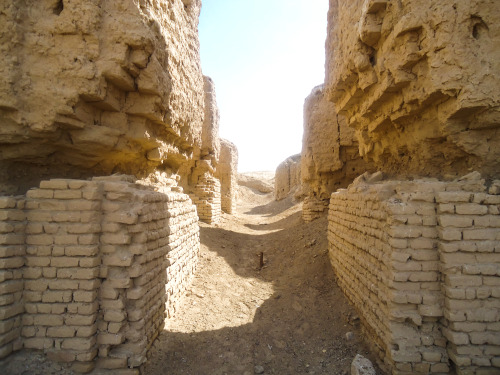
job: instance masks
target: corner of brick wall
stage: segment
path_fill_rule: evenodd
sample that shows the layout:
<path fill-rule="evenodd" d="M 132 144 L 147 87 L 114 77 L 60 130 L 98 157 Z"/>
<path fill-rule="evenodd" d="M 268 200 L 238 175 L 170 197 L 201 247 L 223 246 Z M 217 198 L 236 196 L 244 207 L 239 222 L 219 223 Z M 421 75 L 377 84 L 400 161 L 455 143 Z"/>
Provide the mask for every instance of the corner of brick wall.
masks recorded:
<path fill-rule="evenodd" d="M 365 328 L 394 374 L 447 373 L 454 367 L 459 374 L 477 374 L 500 371 L 499 355 L 500 351 L 500 298 L 496 290 L 500 284 L 500 246 L 499 195 L 486 194 L 484 184 L 469 181 L 447 182 L 422 180 L 412 182 L 388 181 L 372 184 L 357 184 L 347 190 L 340 190 L 331 197 L 329 216 L 329 232 L 330 256 L 339 284 L 360 313 Z"/>
<path fill-rule="evenodd" d="M 56 179 L 42 182 L 39 188 L 28 191 L 26 198 L 1 197 L 0 205 L 0 302 L 1 357 L 5 357 L 13 351 L 23 348 L 44 350 L 52 360 L 70 363 L 75 372 L 88 372 L 98 368 L 101 373 L 137 374 L 150 346 L 163 328 L 165 317 L 173 315 L 176 305 L 195 270 L 199 252 L 199 230 L 196 209 L 187 195 L 174 191 L 161 193 L 118 177 L 107 177 L 84 181 Z"/>
<path fill-rule="evenodd" d="M 216 178 L 207 174 L 199 178 L 197 185 L 194 188 L 191 198 L 194 204 L 196 205 L 198 214 L 200 220 L 209 224 L 215 224 L 219 222 L 221 218 L 221 186 L 220 181 Z"/>

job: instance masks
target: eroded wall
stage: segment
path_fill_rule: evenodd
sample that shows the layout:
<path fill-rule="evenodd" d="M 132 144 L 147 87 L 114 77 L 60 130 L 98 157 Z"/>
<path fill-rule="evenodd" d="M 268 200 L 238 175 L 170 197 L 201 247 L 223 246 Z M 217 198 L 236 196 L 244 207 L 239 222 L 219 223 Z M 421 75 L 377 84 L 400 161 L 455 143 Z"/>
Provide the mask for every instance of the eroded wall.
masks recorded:
<path fill-rule="evenodd" d="M 500 64 L 500 9 L 496 0 L 458 0 L 430 1 L 416 0 L 401 2 L 381 0 L 360 0 L 348 1 L 330 0 L 325 84 L 329 99 L 334 102 L 336 111 L 346 117 L 348 126 L 354 129 L 362 156 L 374 162 L 378 169 L 395 176 L 412 176 L 457 177 L 467 171 L 477 170 L 487 177 L 497 176 L 500 169 L 500 97 L 498 93 Z"/>
<path fill-rule="evenodd" d="M 0 225 L 2 232 L 0 239 L 1 269 L 0 294 L 4 302 L 0 308 L 1 358 L 20 348 L 44 350 L 52 360 L 70 363 L 75 372 L 90 372 L 93 368 L 139 373 L 138 367 L 146 360 L 147 351 L 164 326 L 164 319 L 171 316 L 196 267 L 199 249 L 199 231 L 196 210 L 188 196 L 177 191 L 176 187 L 159 192 L 150 187 L 133 183 L 132 177 L 114 176 L 87 180 L 55 179 L 41 182 L 40 187 L 28 191 L 26 196 L 0 198 Z"/>
<path fill-rule="evenodd" d="M 236 205 L 238 186 L 238 175 L 237 171 L 238 159 L 238 152 L 236 146 L 227 140 L 222 139 L 220 140 L 221 148 L 220 158 L 218 168 L 218 174 L 221 185 L 221 209 L 228 214 L 234 213 L 236 209 Z"/>
<path fill-rule="evenodd" d="M 197 207 L 200 220 L 212 224 L 219 222 L 222 213 L 221 206 L 221 183 L 220 178 L 217 174 L 217 169 L 219 164 L 221 149 L 221 142 L 219 136 L 219 111 L 217 105 L 215 87 L 214 83 L 211 78 L 204 76 L 204 101 L 205 105 L 204 120 L 201 133 L 202 137 L 200 145 L 195 147 L 193 159 L 181 167 L 181 174 L 188 176 L 183 182 L 184 188 L 190 195 L 193 201 Z"/>
<path fill-rule="evenodd" d="M 114 1 L 102 0 L 30 0 L 25 2 L 5 1 L 0 6 L 0 134 L 0 191 L 4 194 L 23 193 L 30 187 L 37 186 L 41 179 L 52 177 L 77 178 L 123 172 L 143 177 L 158 169 L 175 171 L 179 165 L 192 157 L 195 146 L 201 144 L 201 133 L 204 116 L 204 86 L 200 62 L 197 28 L 201 2 L 173 0 L 159 2 L 123 0 Z"/>
<path fill-rule="evenodd" d="M 327 99 L 323 85 L 314 88 L 305 102 L 304 109 L 304 128 L 301 159 L 301 172 L 302 186 L 304 197 L 302 214 L 305 221 L 310 221 L 318 217 L 320 213 L 327 209 L 330 195 L 339 188 L 345 188 L 358 176 L 366 171 L 374 171 L 375 169 L 372 163 L 365 162 L 361 157 L 358 150 L 358 143 L 354 134 L 354 130 L 348 127 L 345 117 L 336 113 L 334 104 Z"/>
<path fill-rule="evenodd" d="M 493 0 L 406 1 L 358 0 L 350 2 L 330 0 L 325 90 L 337 113 L 345 117 L 347 126 L 353 130 L 362 157 L 372 163 L 379 173 L 362 175 L 348 188 L 332 194 L 329 212 L 329 231 L 330 255 L 339 283 L 360 313 L 365 328 L 392 374 L 440 373 L 475 374 L 492 374 L 500 371 L 499 354 L 500 297 L 497 291 L 500 281 L 499 192 L 500 98 L 498 94 L 499 72 L 500 8 Z"/>
<path fill-rule="evenodd" d="M 291 193 L 296 193 L 301 194 L 301 155 L 297 154 L 288 158 L 277 167 L 275 174 L 275 185 L 274 190 L 275 200 L 281 200 L 287 197 Z"/>
<path fill-rule="evenodd" d="M 449 182 L 426 179 L 407 181 L 383 180 L 381 173 L 364 175 L 347 189 L 342 189 L 331 195 L 328 232 L 330 257 L 339 284 L 360 313 L 365 329 L 393 374 L 408 374 L 448 373 L 456 369 L 458 374 L 488 374 L 500 371 L 498 357 L 500 353 L 500 295 L 499 291 L 500 279 L 500 181 L 496 180 L 488 189 L 478 173 L 473 173 L 461 179 Z"/>

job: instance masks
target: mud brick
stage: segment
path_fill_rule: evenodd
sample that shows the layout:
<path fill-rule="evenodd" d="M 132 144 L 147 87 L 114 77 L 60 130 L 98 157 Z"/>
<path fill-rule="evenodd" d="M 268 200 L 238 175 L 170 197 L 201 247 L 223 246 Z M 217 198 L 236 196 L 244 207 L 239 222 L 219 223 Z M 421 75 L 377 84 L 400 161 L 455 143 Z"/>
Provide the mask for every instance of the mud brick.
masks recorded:
<path fill-rule="evenodd" d="M 99 345 L 118 345 L 124 342 L 125 341 L 125 337 L 121 334 L 100 333 L 98 336 L 97 341 Z"/>
<path fill-rule="evenodd" d="M 96 342 L 95 336 L 90 338 L 67 338 L 63 340 L 61 347 L 63 349 L 71 350 L 86 351 L 90 350 L 95 346 Z"/>
<path fill-rule="evenodd" d="M 67 180 L 59 179 L 52 179 L 50 180 L 45 180 L 40 182 L 40 188 L 43 189 L 48 189 L 61 190 L 68 189 L 68 184 Z"/>
<path fill-rule="evenodd" d="M 54 193 L 54 199 L 60 199 L 64 200 L 73 199 L 80 199 L 82 196 L 82 192 L 79 190 L 55 190 Z"/>
<path fill-rule="evenodd" d="M 53 267 L 77 267 L 79 262 L 79 258 L 75 257 L 68 257 L 65 256 L 61 257 L 55 257 L 51 259 L 50 264 Z"/>
<path fill-rule="evenodd" d="M 74 337 L 76 332 L 76 331 L 75 327 L 67 326 L 61 326 L 57 327 L 49 327 L 47 330 L 47 335 L 48 337 L 59 338 L 67 338 Z"/>
<path fill-rule="evenodd" d="M 96 317 L 93 315 L 70 314 L 69 314 L 65 316 L 64 321 L 66 325 L 75 326 L 89 326 L 93 324 L 94 324 Z"/>

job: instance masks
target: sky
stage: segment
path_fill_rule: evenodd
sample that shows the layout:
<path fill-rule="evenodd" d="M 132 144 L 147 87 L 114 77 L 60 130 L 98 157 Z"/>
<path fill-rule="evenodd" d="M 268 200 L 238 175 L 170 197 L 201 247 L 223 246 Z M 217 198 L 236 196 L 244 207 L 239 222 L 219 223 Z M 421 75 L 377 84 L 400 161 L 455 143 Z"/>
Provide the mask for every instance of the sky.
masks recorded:
<path fill-rule="evenodd" d="M 236 144 L 239 154 L 238 172 L 265 171 L 274 171 L 278 165 L 288 157 L 301 152 L 303 128 L 303 102 L 315 86 L 324 83 L 325 46 L 328 0 L 203 0 L 199 26 L 200 49 L 203 74 L 209 76 L 214 80 L 220 116 L 219 136 Z"/>

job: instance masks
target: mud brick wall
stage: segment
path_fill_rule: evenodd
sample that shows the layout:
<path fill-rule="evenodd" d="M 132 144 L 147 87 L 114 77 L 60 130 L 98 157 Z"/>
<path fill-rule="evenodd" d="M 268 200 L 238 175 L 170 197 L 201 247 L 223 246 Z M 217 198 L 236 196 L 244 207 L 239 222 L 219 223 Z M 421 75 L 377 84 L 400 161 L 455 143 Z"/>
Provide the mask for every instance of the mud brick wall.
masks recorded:
<path fill-rule="evenodd" d="M 5 357 L 22 347 L 22 342 L 20 338 L 21 330 L 21 321 L 24 310 L 24 305 L 22 297 L 24 283 L 22 270 L 25 262 L 26 248 L 24 238 L 25 227 L 24 223 L 25 219 L 24 206 L 24 197 L 0 197 L 0 358 Z"/>
<path fill-rule="evenodd" d="M 345 188 L 357 177 L 366 171 L 375 171 L 373 164 L 367 162 L 361 158 L 354 130 L 348 126 L 346 118 L 335 110 L 334 104 L 330 101 L 323 84 L 314 88 L 311 93 L 306 99 L 304 105 L 304 130 L 302 142 L 301 163 L 301 171 L 302 187 L 305 198 L 302 212 L 304 221 L 311 221 L 319 217 L 321 213 L 327 209 L 331 193 L 340 188 Z"/>
<path fill-rule="evenodd" d="M 165 318 L 173 313 L 175 306 L 195 269 L 199 250 L 199 231 L 196 210 L 189 197 L 173 186 L 172 191 L 157 192 L 150 187 L 134 184 L 128 176 L 115 176 L 87 181 L 58 179 L 41 182 L 40 188 L 29 190 L 25 198 L 1 198 L 1 227 L 11 232 L 3 238 L 1 264 L 10 269 L 5 272 L 5 281 L 0 284 L 8 308 L 2 311 L 0 326 L 6 334 L 2 344 L 2 357 L 21 347 L 44 350 L 53 360 L 72 364 L 72 369 L 78 372 L 87 372 L 96 368 L 103 372 L 138 373 L 138 368 L 146 359 L 147 351 L 163 327 Z M 7 281 L 7 275 L 18 280 L 14 289 L 12 280 Z"/>
<path fill-rule="evenodd" d="M 498 294 L 500 253 L 500 230 L 498 208 L 499 195 L 487 194 L 484 182 L 474 173 L 461 180 L 450 182 L 440 182 L 436 180 L 394 181 L 377 181 L 380 176 L 371 181 L 362 177 L 349 187 L 332 194 L 329 215 L 329 253 L 339 284 L 360 313 L 366 331 L 380 351 L 380 355 L 394 374 L 447 373 L 456 367 L 459 374 L 477 374 L 498 371 L 500 310 L 500 298 Z M 499 191 L 495 184 L 488 190 L 495 194 Z"/>
<path fill-rule="evenodd" d="M 175 192 L 159 193 L 148 189 L 140 190 L 135 185 L 121 182 L 104 182 L 103 187 L 105 196 L 103 202 L 103 233 L 101 238 L 103 257 L 103 281 L 100 293 L 101 310 L 98 339 L 99 351 L 98 367 L 110 369 L 116 368 L 139 367 L 146 359 L 146 354 L 149 347 L 163 328 L 167 310 L 172 312 L 175 300 L 182 291 L 194 271 L 198 254 L 199 240 L 196 210 L 186 195 Z"/>
<path fill-rule="evenodd" d="M 440 242 L 439 248 L 444 285 L 443 292 L 445 296 L 444 313 L 445 319 L 443 333 L 449 341 L 449 353 L 457 367 L 457 374 L 484 373 L 500 373 L 500 219 L 499 211 L 500 205 L 500 195 L 488 194 L 483 186 L 471 189 L 469 185 L 453 186 L 445 192 L 440 193 L 435 197 L 438 205 Z M 494 184 L 490 191 L 498 194 L 498 186 Z"/>
<path fill-rule="evenodd" d="M 305 196 L 302 207 L 302 217 L 305 222 L 309 222 L 315 219 L 320 217 L 323 212 L 328 208 L 328 200 L 325 201 L 314 196 Z"/>
<path fill-rule="evenodd" d="M 234 213 L 236 209 L 236 204 L 238 184 L 238 175 L 237 171 L 238 157 L 238 152 L 236 146 L 232 143 L 222 138 L 220 142 L 221 146 L 221 150 L 218 168 L 218 174 L 220 178 L 221 186 L 221 209 L 228 214 Z"/>
<path fill-rule="evenodd" d="M 64 362 L 73 362 L 74 371 L 87 371 L 93 368 L 92 361 L 97 353 L 97 318 L 99 309 L 98 292 L 101 283 L 100 276 L 101 255 L 99 251 L 99 234 L 101 230 L 101 198 L 97 184 L 76 180 L 41 181 L 40 188 L 27 191 L 26 212 L 26 265 L 24 269 L 24 299 L 26 312 L 23 316 L 22 338 L 24 348 L 45 350 L 52 359 Z"/>
<path fill-rule="evenodd" d="M 191 199 L 197 208 L 198 214 L 200 220 L 209 224 L 219 223 L 221 216 L 221 185 L 219 180 L 208 173 L 206 173 L 199 177 L 197 185 L 194 187 Z"/>
<path fill-rule="evenodd" d="M 278 166 L 275 173 L 275 185 L 274 194 L 277 201 L 284 199 L 292 192 L 296 192 L 296 190 L 301 188 L 301 155 L 297 154 L 289 157 Z"/>

